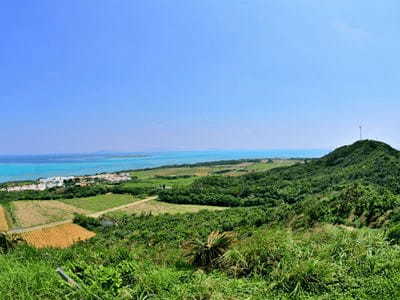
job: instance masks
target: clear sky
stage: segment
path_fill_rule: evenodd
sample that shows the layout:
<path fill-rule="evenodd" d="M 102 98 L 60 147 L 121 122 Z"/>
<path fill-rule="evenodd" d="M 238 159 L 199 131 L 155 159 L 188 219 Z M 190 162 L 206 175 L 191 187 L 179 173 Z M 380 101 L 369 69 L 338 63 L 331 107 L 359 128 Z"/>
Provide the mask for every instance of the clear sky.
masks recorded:
<path fill-rule="evenodd" d="M 357 140 L 359 123 L 363 124 L 365 137 L 386 141 L 396 147 L 400 146 L 400 6 L 399 0 L 372 1 L 268 0 L 201 0 L 197 1 L 153 0 L 91 0 L 2 1 L 0 11 L 0 154 L 86 152 L 102 150 L 129 151 L 211 149 L 333 148 Z"/>

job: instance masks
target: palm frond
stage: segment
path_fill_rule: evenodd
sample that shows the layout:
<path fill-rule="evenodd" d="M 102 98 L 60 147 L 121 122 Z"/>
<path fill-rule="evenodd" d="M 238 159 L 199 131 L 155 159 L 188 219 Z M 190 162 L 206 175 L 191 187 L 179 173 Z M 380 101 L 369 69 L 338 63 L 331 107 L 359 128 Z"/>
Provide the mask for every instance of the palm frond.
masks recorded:
<path fill-rule="evenodd" d="M 222 232 L 214 231 L 209 234 L 206 241 L 202 241 L 198 239 L 189 241 L 184 244 L 183 247 L 185 251 L 185 256 L 189 259 L 189 263 L 196 266 L 201 267 L 211 267 L 213 263 L 225 253 L 236 239 L 236 235 L 231 232 Z"/>

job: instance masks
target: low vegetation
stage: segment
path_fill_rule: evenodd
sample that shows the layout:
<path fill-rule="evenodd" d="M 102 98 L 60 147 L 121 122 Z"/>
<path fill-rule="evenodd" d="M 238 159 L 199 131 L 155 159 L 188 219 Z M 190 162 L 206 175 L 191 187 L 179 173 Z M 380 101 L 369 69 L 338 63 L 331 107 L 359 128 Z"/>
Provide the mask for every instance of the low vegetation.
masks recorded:
<path fill-rule="evenodd" d="M 75 213 L 87 213 L 87 211 L 64 203 L 59 201 L 44 201 L 37 200 L 35 201 L 16 201 L 11 204 L 12 210 L 15 220 L 14 227 L 29 227 L 34 226 L 70 219 L 72 219 Z"/>
<path fill-rule="evenodd" d="M 61 199 L 62 202 L 85 210 L 89 212 L 95 212 L 102 211 L 107 209 L 124 205 L 132 203 L 140 199 L 134 198 L 131 194 L 105 194 L 103 195 L 99 195 L 92 197 L 77 198 L 67 199 Z"/>
<path fill-rule="evenodd" d="M 354 299 L 393 299 L 400 296 L 400 248 L 391 245 L 382 230 L 365 228 L 352 230 L 332 225 L 319 225 L 300 231 L 294 231 L 280 223 L 280 218 L 276 218 L 273 210 L 257 208 L 236 208 L 217 212 L 204 211 L 196 214 L 119 217 L 113 220 L 117 224 L 112 227 L 104 227 L 99 224 L 92 225 L 98 236 L 86 242 L 63 250 L 47 249 L 37 250 L 21 245 L 10 252 L 0 255 L 0 293 L 4 299 L 54 298 L 91 299 L 98 297 L 102 299 L 148 298 L 161 299 L 232 299 L 322 298 L 335 299 L 339 298 Z M 206 240 L 215 228 L 222 233 L 227 222 L 236 234 L 237 242 L 215 242 Z M 60 266 L 80 285 L 80 289 L 69 286 L 56 274 L 55 268 Z M 198 245 L 190 248 L 192 254 L 186 257 L 188 242 L 199 239 Z M 215 254 L 204 249 L 211 249 L 223 245 Z M 263 219 L 257 218 L 267 214 L 271 217 Z"/>
<path fill-rule="evenodd" d="M 169 203 L 162 202 L 154 200 L 143 202 L 133 206 L 116 211 L 113 215 L 130 214 L 149 214 L 156 215 L 166 213 L 173 214 L 182 213 L 197 212 L 201 210 L 218 210 L 225 209 L 225 207 L 210 206 L 202 205 L 180 205 Z"/>

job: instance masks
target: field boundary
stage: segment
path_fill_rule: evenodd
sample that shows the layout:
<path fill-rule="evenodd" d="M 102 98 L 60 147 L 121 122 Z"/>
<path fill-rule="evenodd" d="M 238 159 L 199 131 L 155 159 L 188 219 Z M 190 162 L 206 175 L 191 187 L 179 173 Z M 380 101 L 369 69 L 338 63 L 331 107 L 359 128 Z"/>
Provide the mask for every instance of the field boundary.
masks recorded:
<path fill-rule="evenodd" d="M 23 233 L 42 229 L 47 228 L 49 228 L 64 224 L 72 223 L 73 222 L 72 218 L 67 220 L 61 221 L 40 225 L 29 227 L 21 228 L 15 228 L 8 231 L 8 233 L 15 234 Z M 87 214 L 86 215 L 90 217 L 97 218 L 107 213 L 123 209 L 149 201 L 154 200 L 158 197 L 157 196 L 153 196 L 142 200 L 116 207 L 107 209 L 99 212 Z"/>

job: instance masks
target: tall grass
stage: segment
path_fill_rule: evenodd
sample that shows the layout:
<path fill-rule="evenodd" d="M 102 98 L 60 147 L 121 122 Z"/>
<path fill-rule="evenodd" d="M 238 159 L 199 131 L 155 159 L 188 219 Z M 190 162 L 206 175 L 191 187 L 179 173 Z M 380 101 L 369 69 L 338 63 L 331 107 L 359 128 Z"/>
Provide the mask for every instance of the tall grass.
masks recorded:
<path fill-rule="evenodd" d="M 383 230 L 353 229 L 330 225 L 319 225 L 307 230 L 293 231 L 284 227 L 249 226 L 245 221 L 235 229 L 241 233 L 239 241 L 233 244 L 227 243 L 207 270 L 189 264 L 183 255 L 182 242 L 198 237 L 203 243 L 208 243 L 209 228 L 214 227 L 217 213 L 204 213 L 175 216 L 147 216 L 116 219 L 118 226 L 110 228 L 97 227 L 97 236 L 93 239 L 64 250 L 48 249 L 39 250 L 19 245 L 12 251 L 0 255 L 0 299 L 289 299 L 395 299 L 400 297 L 400 247 L 389 243 Z M 55 271 L 56 267 L 61 267 L 82 287 L 78 289 L 68 286 Z M 149 232 L 139 236 L 135 229 L 148 228 Z M 173 226 L 180 219 L 182 226 Z M 235 214 L 236 224 L 242 223 Z M 186 217 L 193 225 L 185 223 Z M 207 224 L 205 215 L 211 218 Z M 153 227 L 159 229 L 156 234 Z M 220 215 L 227 216 L 225 211 Z"/>

